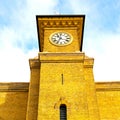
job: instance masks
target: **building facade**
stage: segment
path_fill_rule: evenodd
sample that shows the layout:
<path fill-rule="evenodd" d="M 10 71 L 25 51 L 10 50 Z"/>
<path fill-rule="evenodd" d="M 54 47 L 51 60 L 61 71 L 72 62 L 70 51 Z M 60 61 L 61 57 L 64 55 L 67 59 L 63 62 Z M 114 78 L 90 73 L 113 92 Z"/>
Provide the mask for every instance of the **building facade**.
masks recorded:
<path fill-rule="evenodd" d="M 93 69 L 94 59 L 87 56 L 82 50 L 83 36 L 85 16 L 83 15 L 56 15 L 46 16 L 42 15 L 36 17 L 38 34 L 39 52 L 37 57 L 29 60 L 31 73 L 30 74 L 30 83 L 0 83 L 0 99 L 1 103 L 0 110 L 0 119 L 3 120 L 64 120 L 120 120 L 120 82 L 106 82 L 96 83 L 94 82 Z"/>

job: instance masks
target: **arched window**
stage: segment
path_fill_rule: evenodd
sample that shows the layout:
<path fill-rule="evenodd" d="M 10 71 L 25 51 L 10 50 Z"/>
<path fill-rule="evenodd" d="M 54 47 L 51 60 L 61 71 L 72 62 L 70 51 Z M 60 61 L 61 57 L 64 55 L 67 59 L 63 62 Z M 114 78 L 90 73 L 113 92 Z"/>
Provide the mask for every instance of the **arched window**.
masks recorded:
<path fill-rule="evenodd" d="M 67 108 L 65 104 L 61 104 L 60 107 L 60 120 L 67 120 Z"/>

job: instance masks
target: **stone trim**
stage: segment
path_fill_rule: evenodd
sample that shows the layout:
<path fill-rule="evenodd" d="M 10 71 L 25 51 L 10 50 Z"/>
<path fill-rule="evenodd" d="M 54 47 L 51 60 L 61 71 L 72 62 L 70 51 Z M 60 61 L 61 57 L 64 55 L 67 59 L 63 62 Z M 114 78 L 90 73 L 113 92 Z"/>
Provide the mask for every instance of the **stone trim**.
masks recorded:
<path fill-rule="evenodd" d="M 29 83 L 27 82 L 11 82 L 9 83 L 0 83 L 0 92 L 28 92 L 29 88 Z M 96 82 L 95 81 L 96 91 L 120 91 L 120 82 L 118 81 L 114 82 Z"/>
<path fill-rule="evenodd" d="M 0 83 L 0 92 L 28 92 L 29 88 L 29 83 L 25 82 L 27 83 L 20 82 L 16 83 L 18 82 L 12 82 L 10 83 Z"/>
<path fill-rule="evenodd" d="M 120 82 L 118 81 L 114 82 L 97 82 L 95 83 L 96 87 L 96 91 L 120 91 Z"/>
<path fill-rule="evenodd" d="M 40 69 L 40 63 L 39 59 L 33 58 L 35 59 L 29 59 L 29 63 L 30 69 L 35 68 L 36 69 Z"/>
<path fill-rule="evenodd" d="M 76 53 L 52 53 L 48 52 L 42 53 L 44 52 L 39 52 L 39 58 L 40 62 L 65 62 L 63 63 L 68 62 L 83 62 L 84 61 L 84 57 L 86 55 L 82 52 L 77 53 L 79 52 Z"/>

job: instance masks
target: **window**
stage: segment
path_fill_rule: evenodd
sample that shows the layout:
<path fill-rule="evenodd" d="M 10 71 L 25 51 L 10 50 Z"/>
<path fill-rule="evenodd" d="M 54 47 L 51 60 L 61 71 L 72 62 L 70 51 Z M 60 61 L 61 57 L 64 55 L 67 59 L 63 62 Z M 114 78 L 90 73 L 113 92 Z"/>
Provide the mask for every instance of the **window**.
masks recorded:
<path fill-rule="evenodd" d="M 61 104 L 60 107 L 60 120 L 67 120 L 67 109 L 65 104 Z"/>

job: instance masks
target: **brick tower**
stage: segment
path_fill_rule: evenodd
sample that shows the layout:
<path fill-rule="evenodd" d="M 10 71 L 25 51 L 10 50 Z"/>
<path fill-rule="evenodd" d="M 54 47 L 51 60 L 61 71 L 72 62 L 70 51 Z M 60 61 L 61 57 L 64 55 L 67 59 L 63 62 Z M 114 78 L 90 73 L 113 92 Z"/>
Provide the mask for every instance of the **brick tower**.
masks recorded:
<path fill-rule="evenodd" d="M 84 52 L 82 52 L 83 33 L 85 16 L 83 15 L 56 15 L 46 16 L 42 15 L 37 17 L 37 28 L 38 32 L 39 50 L 38 57 L 30 60 L 31 77 L 29 89 L 29 93 L 26 120 L 99 120 L 99 115 L 96 96 L 93 73 L 93 65 L 94 59 L 86 56 Z"/>

